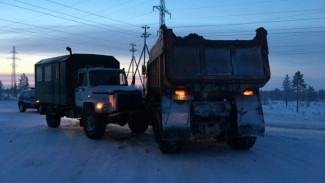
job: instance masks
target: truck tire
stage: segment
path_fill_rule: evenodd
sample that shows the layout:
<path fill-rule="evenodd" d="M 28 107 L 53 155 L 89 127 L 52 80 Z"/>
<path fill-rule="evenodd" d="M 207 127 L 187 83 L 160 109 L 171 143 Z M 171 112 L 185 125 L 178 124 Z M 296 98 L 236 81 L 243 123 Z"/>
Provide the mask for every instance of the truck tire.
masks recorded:
<path fill-rule="evenodd" d="M 154 137 L 156 141 L 159 145 L 160 151 L 165 154 L 177 153 L 178 152 L 182 150 L 182 148 L 183 142 L 179 141 L 165 140 L 162 138 L 162 128 L 161 115 L 160 111 L 162 110 L 157 110 L 155 113 L 155 118 L 152 123 Z"/>
<path fill-rule="evenodd" d="M 133 133 L 139 134 L 144 133 L 147 129 L 149 125 L 149 122 L 147 117 L 145 113 L 141 112 L 137 112 L 132 116 L 130 122 L 129 120 L 128 125 L 130 129 Z"/>
<path fill-rule="evenodd" d="M 46 117 L 47 125 L 52 128 L 56 128 L 60 125 L 60 121 L 61 117 L 59 113 L 56 109 L 51 106 L 48 106 L 46 110 Z"/>
<path fill-rule="evenodd" d="M 237 110 L 236 106 L 233 106 L 231 111 L 230 112 L 230 130 L 227 132 L 226 132 L 224 137 L 229 147 L 235 150 L 247 150 L 254 146 L 256 139 L 256 137 L 252 136 L 242 137 L 238 137 L 238 133 L 237 116 Z"/>
<path fill-rule="evenodd" d="M 104 115 L 96 114 L 93 107 L 87 107 L 84 111 L 81 120 L 84 132 L 88 138 L 95 139 L 99 139 L 104 135 L 106 128 L 106 115 Z"/>
<path fill-rule="evenodd" d="M 26 108 L 23 103 L 19 103 L 18 106 L 20 112 L 25 112 L 26 110 Z"/>
<path fill-rule="evenodd" d="M 256 139 L 257 138 L 252 136 L 244 137 L 227 136 L 226 137 L 226 141 L 229 146 L 230 147 L 235 150 L 247 150 L 254 146 Z"/>

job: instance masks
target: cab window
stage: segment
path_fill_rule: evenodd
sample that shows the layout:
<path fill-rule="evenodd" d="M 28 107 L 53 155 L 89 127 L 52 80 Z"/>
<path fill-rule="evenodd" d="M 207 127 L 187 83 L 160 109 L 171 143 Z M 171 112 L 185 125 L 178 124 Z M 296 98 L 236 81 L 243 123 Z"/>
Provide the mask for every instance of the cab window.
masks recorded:
<path fill-rule="evenodd" d="M 79 73 L 78 78 L 78 86 L 87 86 L 87 78 L 86 75 L 87 77 L 86 73 Z"/>

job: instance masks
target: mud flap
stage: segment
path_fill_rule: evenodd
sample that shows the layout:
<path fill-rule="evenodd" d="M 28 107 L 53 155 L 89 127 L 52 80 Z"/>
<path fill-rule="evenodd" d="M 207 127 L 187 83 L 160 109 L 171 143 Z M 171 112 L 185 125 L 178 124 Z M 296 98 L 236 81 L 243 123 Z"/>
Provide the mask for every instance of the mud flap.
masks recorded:
<path fill-rule="evenodd" d="M 179 101 L 172 100 L 171 98 L 164 96 L 162 98 L 162 134 L 161 138 L 165 140 L 174 141 L 184 141 L 189 139 L 190 137 L 191 132 L 190 127 L 190 101 L 187 100 Z"/>
<path fill-rule="evenodd" d="M 260 100 L 258 95 L 255 95 L 251 96 L 236 96 L 237 116 L 238 135 L 239 137 L 252 136 L 263 136 L 265 131 L 265 124 L 264 119 L 263 112 Z"/>

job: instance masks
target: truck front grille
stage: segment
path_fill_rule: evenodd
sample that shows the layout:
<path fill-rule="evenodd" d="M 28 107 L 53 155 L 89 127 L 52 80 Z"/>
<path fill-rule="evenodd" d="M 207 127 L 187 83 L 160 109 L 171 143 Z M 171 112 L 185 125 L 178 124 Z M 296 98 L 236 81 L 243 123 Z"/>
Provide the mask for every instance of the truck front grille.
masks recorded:
<path fill-rule="evenodd" d="M 116 102 L 117 110 L 121 112 L 124 111 L 139 110 L 141 102 L 142 102 L 142 94 L 139 92 L 119 92 L 115 94 L 116 100 Z"/>

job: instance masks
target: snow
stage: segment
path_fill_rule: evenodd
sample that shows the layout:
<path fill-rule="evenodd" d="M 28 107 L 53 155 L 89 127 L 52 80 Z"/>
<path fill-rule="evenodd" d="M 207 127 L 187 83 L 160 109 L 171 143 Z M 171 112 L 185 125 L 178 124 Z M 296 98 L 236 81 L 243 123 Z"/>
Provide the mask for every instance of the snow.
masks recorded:
<path fill-rule="evenodd" d="M 303 107 L 298 114 L 290 108 L 285 108 L 283 103 L 279 102 L 270 103 L 264 107 L 265 111 L 265 119 L 267 126 L 265 136 L 258 139 L 254 147 L 248 151 L 235 151 L 230 149 L 225 142 L 217 142 L 213 139 L 195 138 L 185 144 L 183 151 L 177 154 L 166 155 L 161 153 L 153 138 L 151 127 L 142 135 L 132 134 L 127 126 L 123 127 L 113 125 L 109 125 L 102 140 L 89 140 L 78 125 L 78 121 L 64 118 L 61 126 L 57 129 L 48 128 L 44 116 L 38 114 L 35 110 L 29 109 L 24 113 L 18 112 L 17 103 L 12 101 L 0 101 L 0 179 L 2 183 L 21 182 L 104 182 L 177 182 L 230 182 L 237 183 L 248 182 L 252 183 L 269 182 L 285 183 L 287 182 L 302 183 L 306 182 L 321 183 L 325 182 L 325 153 L 324 103 L 311 104 L 309 108 Z M 294 103 L 289 105 L 294 108 Z"/>
<path fill-rule="evenodd" d="M 287 108 L 284 101 L 279 101 L 267 102 L 269 103 L 267 105 L 263 105 L 264 115 L 266 122 L 268 126 L 280 126 L 284 127 L 287 126 L 292 128 L 311 129 L 320 129 L 325 130 L 325 102 L 312 102 L 309 104 L 305 102 L 299 102 L 299 113 L 296 112 L 296 102 L 289 102 Z"/>

